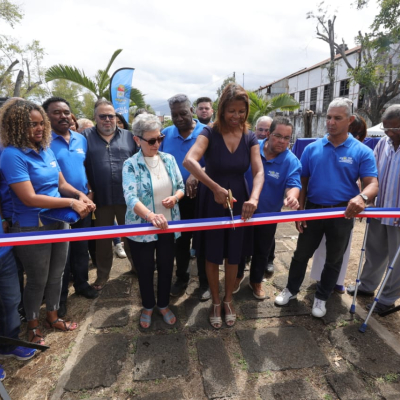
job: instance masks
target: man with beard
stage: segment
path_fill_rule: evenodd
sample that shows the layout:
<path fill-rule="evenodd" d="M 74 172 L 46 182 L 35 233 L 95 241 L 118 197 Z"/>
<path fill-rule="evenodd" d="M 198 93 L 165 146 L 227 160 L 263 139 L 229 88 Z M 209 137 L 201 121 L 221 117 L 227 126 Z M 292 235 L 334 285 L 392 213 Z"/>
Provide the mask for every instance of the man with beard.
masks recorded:
<path fill-rule="evenodd" d="M 137 152 L 137 147 L 131 132 L 117 127 L 115 110 L 111 102 L 101 99 L 95 103 L 94 112 L 95 126 L 82 132 L 88 142 L 88 146 L 86 162 L 86 170 L 90 186 L 93 191 L 92 195 L 97 207 L 95 214 L 95 226 L 113 226 L 115 217 L 119 225 L 125 225 L 126 206 L 122 186 L 122 169 L 124 161 Z M 112 265 L 113 257 L 112 239 L 102 239 L 96 241 L 96 252 L 97 278 L 93 286 L 97 290 L 101 290 L 107 282 Z M 125 250 L 133 268 L 132 260 L 126 238 L 123 238 L 125 245 Z"/>
<path fill-rule="evenodd" d="M 44 102 L 42 106 L 46 112 L 51 124 L 52 132 L 52 141 L 50 146 L 56 157 L 65 178 L 74 188 L 89 196 L 91 191 L 89 189 L 84 165 L 86 157 L 87 145 L 87 140 L 81 135 L 69 129 L 70 125 L 71 112 L 69 104 L 65 99 L 58 97 L 51 97 Z M 98 293 L 88 283 L 88 241 L 75 241 L 70 242 L 69 253 L 64 271 L 62 288 L 58 313 L 59 318 L 66 316 L 67 308 L 68 288 L 70 276 L 72 273 L 74 283 L 75 293 L 90 299 L 98 298 Z M 85 218 L 70 226 L 73 229 L 90 227 L 91 218 L 91 213 Z"/>
<path fill-rule="evenodd" d="M 203 124 L 208 125 L 212 125 L 212 121 L 213 113 L 214 113 L 212 105 L 212 101 L 210 98 L 206 97 L 201 97 L 196 100 L 196 114 L 199 121 Z"/>

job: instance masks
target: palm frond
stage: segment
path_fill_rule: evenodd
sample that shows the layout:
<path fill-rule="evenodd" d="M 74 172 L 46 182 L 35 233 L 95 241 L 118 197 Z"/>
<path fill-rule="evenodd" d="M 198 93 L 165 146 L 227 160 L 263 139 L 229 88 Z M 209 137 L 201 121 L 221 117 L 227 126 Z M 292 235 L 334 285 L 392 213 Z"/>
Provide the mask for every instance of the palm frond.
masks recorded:
<path fill-rule="evenodd" d="M 64 65 L 59 64 L 48 68 L 45 74 L 45 79 L 47 83 L 56 79 L 64 79 L 78 84 L 84 87 L 90 91 L 98 97 L 98 94 L 95 82 L 86 76 L 84 72 L 75 67 Z"/>
<path fill-rule="evenodd" d="M 130 95 L 130 100 L 139 108 L 145 108 L 146 106 L 145 99 L 144 101 L 144 96 L 140 90 L 132 87 Z"/>
<path fill-rule="evenodd" d="M 270 101 L 270 106 L 272 107 L 272 111 L 275 110 L 280 109 L 283 111 L 293 111 L 299 108 L 300 104 L 291 96 L 288 94 L 284 93 L 272 98 Z"/>
<path fill-rule="evenodd" d="M 101 92 L 105 91 L 108 87 L 107 80 L 109 84 L 110 79 L 108 74 L 111 67 L 113 63 L 117 57 L 122 51 L 124 49 L 117 49 L 113 54 L 105 69 L 106 70 L 100 71 L 102 72 L 100 76 L 98 81 L 99 91 Z"/>

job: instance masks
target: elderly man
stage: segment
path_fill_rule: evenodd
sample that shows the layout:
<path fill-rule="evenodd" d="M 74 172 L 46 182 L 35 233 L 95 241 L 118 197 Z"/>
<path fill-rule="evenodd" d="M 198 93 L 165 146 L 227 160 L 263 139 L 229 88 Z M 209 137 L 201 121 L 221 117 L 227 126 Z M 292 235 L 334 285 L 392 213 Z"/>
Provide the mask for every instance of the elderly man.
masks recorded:
<path fill-rule="evenodd" d="M 52 141 L 50 146 L 54 153 L 60 166 L 62 172 L 67 182 L 78 190 L 87 195 L 92 191 L 89 190 L 85 167 L 85 163 L 87 148 L 87 140 L 81 135 L 69 129 L 70 125 L 71 112 L 69 103 L 65 99 L 58 97 L 51 97 L 44 102 L 42 106 L 46 112 L 51 124 L 52 132 Z M 68 288 L 70 276 L 72 272 L 74 283 L 75 293 L 90 299 L 98 298 L 98 293 L 88 283 L 88 241 L 74 241 L 70 243 L 69 254 L 65 268 L 63 278 L 63 282 L 58 313 L 58 317 L 62 318 L 66 315 L 67 309 Z M 91 219 L 90 213 L 86 218 L 80 220 L 75 224 L 70 227 L 73 229 L 90 227 Z"/>
<path fill-rule="evenodd" d="M 212 124 L 212 120 L 213 114 L 214 113 L 212 105 L 212 101 L 210 98 L 206 97 L 201 97 L 196 100 L 196 114 L 198 119 L 201 123 L 206 125 L 211 124 Z"/>
<path fill-rule="evenodd" d="M 94 126 L 93 122 L 89 119 L 86 118 L 82 118 L 77 121 L 78 125 L 77 130 L 78 133 L 81 133 L 86 129 L 90 128 Z"/>
<path fill-rule="evenodd" d="M 375 197 L 378 191 L 377 171 L 372 150 L 355 139 L 348 131 L 348 127 L 354 119 L 352 112 L 352 102 L 345 98 L 337 98 L 330 103 L 327 113 L 327 136 L 307 146 L 301 157 L 302 171 L 301 177 L 302 187 L 300 195 L 300 209 L 320 209 L 336 207 L 346 207 L 344 218 L 334 218 L 296 222 L 296 226 L 300 233 L 290 267 L 287 287 L 275 298 L 275 305 L 285 305 L 292 299 L 296 298 L 304 279 L 308 261 L 318 247 L 324 234 L 326 238 L 326 259 L 320 282 L 318 283 L 311 314 L 316 317 L 323 317 L 326 313 L 326 302 L 331 294 L 339 275 L 344 253 L 347 247 L 353 225 L 353 220 L 356 215 L 364 210 L 366 203 Z M 361 194 L 356 182 L 360 177 L 363 189 Z"/>
<path fill-rule="evenodd" d="M 168 100 L 171 112 L 171 117 L 174 125 L 166 128 L 161 132 L 166 136 L 160 147 L 161 151 L 172 154 L 175 158 L 179 167 L 184 181 L 186 185 L 186 195 L 179 203 L 179 208 L 182 220 L 195 218 L 195 201 L 197 182 L 194 178 L 183 166 L 183 161 L 187 153 L 195 142 L 199 134 L 205 126 L 197 120 L 193 118 L 193 111 L 190 101 L 186 95 L 182 94 L 178 94 Z M 177 278 L 171 289 L 171 296 L 180 296 L 185 292 L 189 279 L 189 266 L 191 241 L 193 234 L 192 232 L 182 232 L 181 237 L 177 239 L 175 252 L 177 269 L 176 274 Z M 197 263 L 200 285 L 199 292 L 200 300 L 208 300 L 211 296 L 209 291 L 207 278 L 205 272 L 205 260 L 201 258 L 197 258 Z"/>
<path fill-rule="evenodd" d="M 95 215 L 95 226 L 113 226 L 115 217 L 119 225 L 125 225 L 126 205 L 122 188 L 122 169 L 124 161 L 137 152 L 137 147 L 131 132 L 117 127 L 115 110 L 111 102 L 101 99 L 96 102 L 94 109 L 95 127 L 85 130 L 82 134 L 86 137 L 88 144 L 86 163 L 86 169 L 88 178 L 97 207 Z M 97 240 L 96 249 L 97 278 L 93 286 L 97 290 L 101 290 L 108 280 L 113 260 L 112 239 L 107 239 Z M 124 237 L 125 250 L 133 268 L 128 245 Z"/>
<path fill-rule="evenodd" d="M 255 126 L 255 131 L 256 135 L 259 140 L 263 140 L 267 137 L 273 120 L 271 117 L 267 116 L 263 116 L 259 118 L 258 119 Z"/>
<path fill-rule="evenodd" d="M 380 140 L 374 150 L 378 170 L 379 190 L 376 202 L 376 207 L 395 208 L 400 208 L 400 183 L 399 179 L 400 167 L 400 105 L 392 105 L 382 114 L 382 128 L 387 136 Z M 370 222 L 365 252 L 366 259 L 360 280 L 362 280 L 357 293 L 361 295 L 373 296 L 389 263 L 393 261 L 396 252 L 400 245 L 400 235 L 399 218 L 388 218 L 376 219 L 372 218 Z M 375 307 L 374 312 L 380 313 L 388 310 L 393 307 L 395 302 L 400 296 L 400 259 L 393 266 L 393 270 Z M 354 295 L 355 286 L 348 286 L 347 291 L 350 295 Z M 371 307 L 370 303 L 367 308 Z"/>
<path fill-rule="evenodd" d="M 256 213 L 280 212 L 283 205 L 296 210 L 300 207 L 298 200 L 301 187 L 300 175 L 301 171 L 301 163 L 293 153 L 288 150 L 293 127 L 288 118 L 284 117 L 277 117 L 273 121 L 265 139 L 260 142 L 260 151 L 264 169 L 265 180 Z M 273 248 L 277 224 L 267 224 L 254 227 L 254 248 L 250 270 L 250 287 L 253 291 L 254 297 L 261 300 L 265 298 L 266 294 L 262 287 L 263 276 L 268 264 L 269 256 Z M 240 288 L 240 284 L 244 276 L 244 265 L 243 261 L 239 266 L 235 287 L 235 294 Z M 250 169 L 245 175 L 251 190 L 252 186 L 252 174 Z"/>

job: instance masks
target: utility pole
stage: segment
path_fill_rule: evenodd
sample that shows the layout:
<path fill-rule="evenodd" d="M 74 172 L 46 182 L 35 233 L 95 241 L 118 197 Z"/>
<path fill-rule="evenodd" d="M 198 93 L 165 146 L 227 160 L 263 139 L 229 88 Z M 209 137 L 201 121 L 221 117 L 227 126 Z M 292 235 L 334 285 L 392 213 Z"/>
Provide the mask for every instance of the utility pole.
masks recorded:
<path fill-rule="evenodd" d="M 234 82 L 236 82 L 235 75 L 235 70 L 233 73 Z"/>
<path fill-rule="evenodd" d="M 244 72 L 243 75 L 243 83 L 242 87 L 244 88 Z"/>

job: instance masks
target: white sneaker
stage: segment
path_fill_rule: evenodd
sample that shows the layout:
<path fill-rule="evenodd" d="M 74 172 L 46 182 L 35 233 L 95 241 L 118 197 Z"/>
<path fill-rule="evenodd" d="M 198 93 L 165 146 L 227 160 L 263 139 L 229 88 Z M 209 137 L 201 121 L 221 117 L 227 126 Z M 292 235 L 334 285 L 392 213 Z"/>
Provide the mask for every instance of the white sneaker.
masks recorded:
<path fill-rule="evenodd" d="M 312 315 L 315 317 L 319 318 L 323 317 L 326 313 L 326 306 L 325 308 L 326 301 L 321 300 L 315 297 L 314 300 L 314 302 L 312 310 Z"/>
<path fill-rule="evenodd" d="M 297 298 L 297 293 L 296 295 L 292 295 L 290 291 L 286 288 L 275 298 L 275 304 L 280 306 L 288 304 L 289 301 L 293 299 Z"/>
<path fill-rule="evenodd" d="M 125 251 L 122 245 L 122 243 L 118 243 L 118 244 L 114 246 L 114 251 L 117 256 L 117 257 L 122 258 L 127 258 L 126 252 Z"/>

